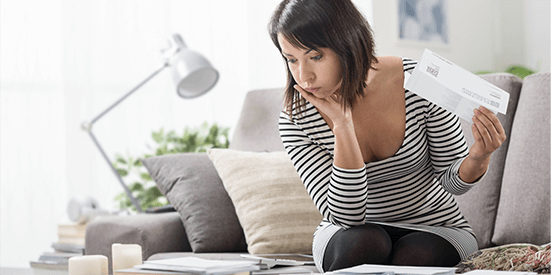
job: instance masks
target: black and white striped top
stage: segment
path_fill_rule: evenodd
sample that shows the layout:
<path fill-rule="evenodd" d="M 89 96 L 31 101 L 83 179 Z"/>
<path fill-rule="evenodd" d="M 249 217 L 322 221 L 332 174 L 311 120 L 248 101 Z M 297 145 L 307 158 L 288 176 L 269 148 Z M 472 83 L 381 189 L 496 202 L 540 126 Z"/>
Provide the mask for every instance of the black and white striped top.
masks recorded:
<path fill-rule="evenodd" d="M 468 148 L 457 116 L 406 89 L 405 93 L 406 115 L 406 124 L 404 140 L 400 148 L 394 156 L 386 159 L 365 164 L 365 168 L 357 169 L 343 169 L 333 164 L 334 146 L 334 134 L 314 106 L 308 102 L 303 115 L 294 113 L 291 118 L 283 111 L 280 116 L 279 129 L 284 146 L 309 194 L 325 220 L 344 228 L 375 222 L 435 232 L 440 231 L 440 227 L 460 230 L 474 236 L 473 230 L 461 214 L 453 195 L 460 195 L 469 190 L 474 184 L 465 183 L 458 176 L 459 165 L 468 154 Z M 404 73 L 410 73 L 416 64 L 415 60 L 403 59 Z M 460 242 L 449 238 L 451 242 Z"/>

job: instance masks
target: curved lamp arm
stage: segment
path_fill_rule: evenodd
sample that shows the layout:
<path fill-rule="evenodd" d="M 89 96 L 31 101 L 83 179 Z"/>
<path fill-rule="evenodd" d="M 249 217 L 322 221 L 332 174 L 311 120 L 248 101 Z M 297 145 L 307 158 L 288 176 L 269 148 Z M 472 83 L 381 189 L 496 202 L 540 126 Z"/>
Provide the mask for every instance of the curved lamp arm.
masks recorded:
<path fill-rule="evenodd" d="M 218 79 L 219 75 L 217 71 L 213 68 L 208 60 L 200 54 L 187 48 L 179 34 L 173 34 L 170 39 L 170 48 L 162 51 L 165 55 L 166 59 L 163 66 L 157 70 L 101 113 L 89 122 L 82 123 L 81 127 L 84 131 L 88 132 L 90 136 L 122 186 L 125 192 L 138 212 L 143 212 L 139 202 L 132 194 L 130 190 L 124 182 L 92 132 L 92 127 L 94 123 L 136 91 L 163 70 L 168 67 L 172 67 L 173 75 L 173 81 L 175 82 L 178 95 L 183 98 L 193 98 L 201 95 L 208 91 L 214 86 Z"/>
<path fill-rule="evenodd" d="M 105 152 L 98 141 L 94 135 L 92 131 L 92 127 L 96 121 L 97 121 L 106 114 L 145 84 L 163 70 L 170 66 L 166 62 L 165 64 L 131 90 L 89 122 L 82 123 L 81 128 L 85 131 L 89 133 L 89 135 L 94 142 L 94 143 L 101 153 L 103 157 L 108 164 L 123 188 L 126 194 L 134 205 L 138 212 L 144 212 L 138 200 L 133 196 L 131 191 L 125 183 L 112 163 L 109 159 Z"/>

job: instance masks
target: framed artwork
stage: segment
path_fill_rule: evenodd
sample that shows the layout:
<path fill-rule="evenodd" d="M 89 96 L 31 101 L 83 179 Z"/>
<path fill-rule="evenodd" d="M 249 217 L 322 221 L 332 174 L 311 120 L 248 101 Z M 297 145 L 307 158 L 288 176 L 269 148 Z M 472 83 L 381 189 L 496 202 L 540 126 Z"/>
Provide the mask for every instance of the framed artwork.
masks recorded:
<path fill-rule="evenodd" d="M 420 45 L 447 46 L 450 43 L 448 17 L 448 0 L 397 0 L 397 18 L 398 34 L 397 39 L 401 42 L 413 43 Z"/>

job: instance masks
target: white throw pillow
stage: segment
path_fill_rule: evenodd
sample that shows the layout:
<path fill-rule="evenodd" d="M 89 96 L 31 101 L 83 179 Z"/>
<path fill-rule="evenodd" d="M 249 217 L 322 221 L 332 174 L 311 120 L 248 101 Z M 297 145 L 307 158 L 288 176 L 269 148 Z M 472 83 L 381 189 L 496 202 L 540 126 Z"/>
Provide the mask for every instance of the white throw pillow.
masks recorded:
<path fill-rule="evenodd" d="M 238 218 L 244 231 L 249 254 L 304 253 L 312 253 L 312 240 L 314 231 L 322 219 L 322 215 L 317 210 L 302 183 L 286 152 L 249 152 L 226 149 L 210 149 L 207 153 L 215 167 L 235 207 Z"/>

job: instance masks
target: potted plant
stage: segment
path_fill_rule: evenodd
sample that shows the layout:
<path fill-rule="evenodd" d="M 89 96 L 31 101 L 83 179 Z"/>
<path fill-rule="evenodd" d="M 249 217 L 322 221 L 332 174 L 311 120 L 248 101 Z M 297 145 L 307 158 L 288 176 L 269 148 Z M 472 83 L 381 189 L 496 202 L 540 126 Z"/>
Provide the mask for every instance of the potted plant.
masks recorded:
<path fill-rule="evenodd" d="M 204 152 L 210 148 L 228 148 L 229 144 L 229 140 L 228 136 L 229 128 L 220 127 L 216 124 L 209 126 L 206 122 L 199 128 L 193 129 L 185 128 L 182 134 L 179 135 L 174 131 L 165 132 L 163 128 L 158 131 L 152 132 L 152 137 L 156 144 L 152 154 L 145 154 L 139 157 L 130 156 L 124 157 L 120 154 L 116 154 L 114 165 L 118 172 L 125 182 L 133 182 L 128 186 L 134 196 L 139 200 L 142 209 L 146 209 L 163 206 L 169 203 L 157 187 L 140 160 L 149 157 L 170 154 L 192 152 Z M 118 203 L 120 208 L 135 211 L 137 210 L 125 193 L 122 192 L 113 199 Z"/>

